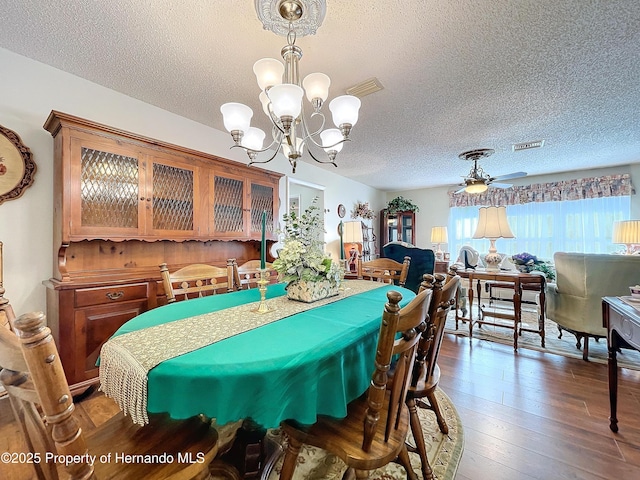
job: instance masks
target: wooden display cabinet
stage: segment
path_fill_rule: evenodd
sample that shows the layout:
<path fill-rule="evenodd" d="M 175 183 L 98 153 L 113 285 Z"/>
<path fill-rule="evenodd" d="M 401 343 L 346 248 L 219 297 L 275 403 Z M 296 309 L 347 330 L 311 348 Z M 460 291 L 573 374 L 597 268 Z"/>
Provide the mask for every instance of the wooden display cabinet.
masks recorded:
<path fill-rule="evenodd" d="M 277 241 L 276 222 L 279 203 L 279 174 L 137 135 L 66 114 L 52 111 L 44 126 L 54 137 L 54 227 L 53 278 L 43 282 L 47 288 L 47 319 L 57 343 L 68 380 L 75 391 L 96 381 L 98 370 L 95 366 L 102 344 L 124 323 L 135 316 L 164 302 L 159 266 L 166 261 L 171 271 L 192 263 L 205 263 L 225 267 L 228 258 L 236 258 L 240 264 L 260 256 L 262 213 L 267 212 L 266 237 L 270 245 Z"/>
<path fill-rule="evenodd" d="M 408 211 L 398 212 L 390 214 L 385 210 L 380 211 L 380 252 L 383 252 L 383 246 L 388 243 L 394 241 L 401 241 L 415 245 L 416 241 L 415 236 L 415 213 Z"/>

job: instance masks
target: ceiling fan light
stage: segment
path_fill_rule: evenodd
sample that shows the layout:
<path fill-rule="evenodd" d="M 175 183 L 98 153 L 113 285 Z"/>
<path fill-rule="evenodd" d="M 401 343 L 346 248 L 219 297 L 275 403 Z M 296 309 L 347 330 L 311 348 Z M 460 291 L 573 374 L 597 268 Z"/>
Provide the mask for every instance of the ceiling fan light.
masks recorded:
<path fill-rule="evenodd" d="M 284 65 L 276 59 L 270 58 L 264 58 L 255 62 L 253 69 L 256 76 L 257 82 L 261 90 L 265 90 L 270 87 L 281 84 L 284 71 Z"/>
<path fill-rule="evenodd" d="M 322 132 L 321 132 L 320 136 L 322 141 L 323 149 L 327 152 L 331 151 L 340 152 L 343 146 L 343 136 L 339 129 L 328 129 Z"/>
<path fill-rule="evenodd" d="M 357 97 L 349 95 L 344 95 L 334 98 L 329 104 L 330 111 L 331 109 L 333 121 L 336 127 L 339 127 L 344 124 L 348 124 L 353 126 L 357 123 L 359 110 L 362 102 Z"/>
<path fill-rule="evenodd" d="M 473 182 L 469 184 L 465 187 L 465 191 L 472 194 L 481 193 L 485 192 L 488 188 L 488 186 L 483 182 Z"/>
<path fill-rule="evenodd" d="M 304 78 L 302 85 L 305 91 L 307 99 L 311 102 L 318 97 L 323 102 L 327 100 L 331 80 L 326 74 L 320 73 L 311 73 Z"/>
<path fill-rule="evenodd" d="M 270 88 L 268 92 L 268 96 L 271 101 L 274 114 L 279 118 L 285 116 L 289 116 L 295 118 L 299 116 L 302 108 L 302 99 L 304 92 L 302 88 L 297 85 L 291 84 L 280 84 Z"/>
<path fill-rule="evenodd" d="M 253 112 L 251 108 L 243 104 L 232 102 L 223 104 L 220 108 L 220 110 L 223 116 L 224 127 L 230 132 L 237 131 L 247 132 L 250 126 L 250 122 L 253 115 Z"/>

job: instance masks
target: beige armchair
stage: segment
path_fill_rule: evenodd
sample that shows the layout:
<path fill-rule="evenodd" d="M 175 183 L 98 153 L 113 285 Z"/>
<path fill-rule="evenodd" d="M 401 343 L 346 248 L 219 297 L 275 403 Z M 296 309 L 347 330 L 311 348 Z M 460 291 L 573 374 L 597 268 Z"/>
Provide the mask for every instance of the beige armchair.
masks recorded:
<path fill-rule="evenodd" d="M 556 283 L 547 284 L 546 297 L 546 316 L 557 323 L 561 338 L 563 329 L 573 333 L 577 340 L 576 348 L 581 348 L 581 342 L 584 338 L 583 359 L 588 360 L 588 345 L 589 337 L 599 338 L 606 337 L 607 331 L 602 325 L 602 296 L 620 296 L 629 295 L 629 286 L 640 283 L 640 255 L 585 254 L 557 252 L 553 255 L 556 272 Z"/>

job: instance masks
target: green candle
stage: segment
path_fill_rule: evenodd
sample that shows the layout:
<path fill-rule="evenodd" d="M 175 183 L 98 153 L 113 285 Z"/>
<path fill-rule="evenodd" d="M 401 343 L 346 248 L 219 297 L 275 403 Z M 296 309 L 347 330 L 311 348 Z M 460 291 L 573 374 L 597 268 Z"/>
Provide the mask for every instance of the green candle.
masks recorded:
<path fill-rule="evenodd" d="M 261 248 L 261 253 L 260 258 L 261 262 L 260 265 L 261 269 L 266 269 L 266 237 L 265 239 L 266 233 L 266 211 L 263 211 L 262 218 Z"/>
<path fill-rule="evenodd" d="M 341 220 L 339 226 L 340 247 L 340 259 L 343 260 L 345 259 L 345 255 L 343 237 L 343 223 Z"/>

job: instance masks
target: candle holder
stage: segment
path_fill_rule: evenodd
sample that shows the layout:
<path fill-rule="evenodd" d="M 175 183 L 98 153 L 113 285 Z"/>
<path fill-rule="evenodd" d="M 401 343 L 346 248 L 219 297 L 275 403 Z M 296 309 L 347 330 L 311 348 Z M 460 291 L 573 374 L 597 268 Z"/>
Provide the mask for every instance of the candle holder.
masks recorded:
<path fill-rule="evenodd" d="M 268 306 L 266 302 L 266 295 L 267 285 L 269 282 L 270 273 L 268 269 L 259 269 L 259 277 L 257 281 L 258 289 L 260 293 L 260 302 L 257 308 L 252 310 L 252 312 L 259 313 L 266 313 L 274 310 Z"/>
<path fill-rule="evenodd" d="M 340 274 L 339 287 L 339 291 L 343 291 L 346 289 L 345 284 L 345 276 L 347 264 L 347 260 L 345 259 L 341 259 L 340 262 Z"/>

